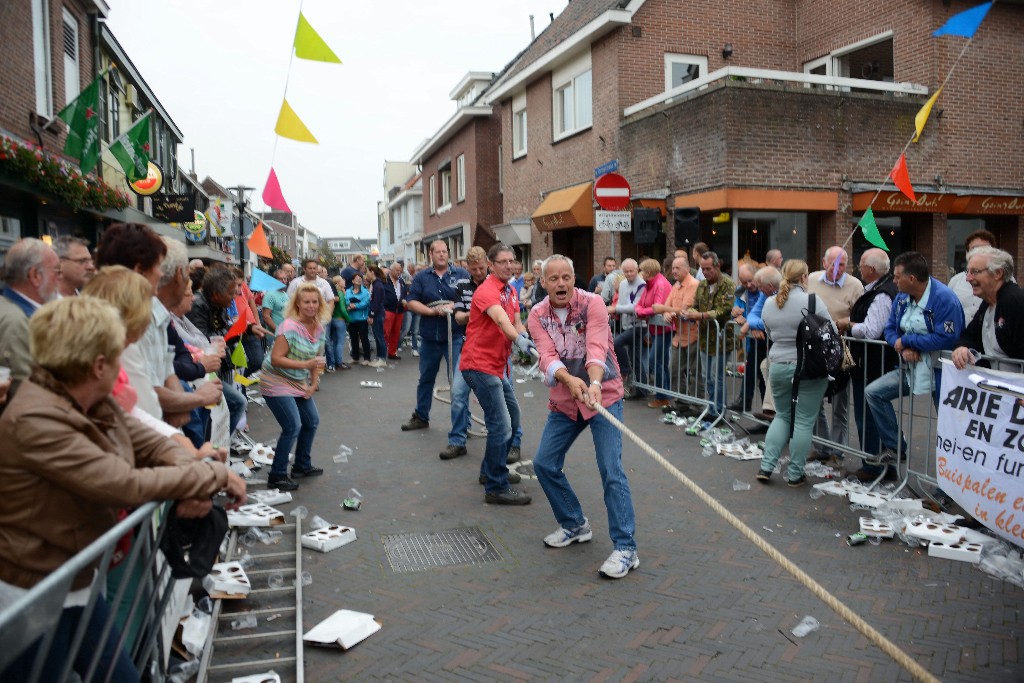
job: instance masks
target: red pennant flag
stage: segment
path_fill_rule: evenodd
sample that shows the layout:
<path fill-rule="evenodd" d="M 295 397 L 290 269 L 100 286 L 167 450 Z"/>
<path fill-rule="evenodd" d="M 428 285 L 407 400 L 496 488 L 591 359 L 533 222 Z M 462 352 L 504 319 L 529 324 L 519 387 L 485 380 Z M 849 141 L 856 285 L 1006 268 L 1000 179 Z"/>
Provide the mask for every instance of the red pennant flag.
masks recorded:
<path fill-rule="evenodd" d="M 278 210 L 292 212 L 284 197 L 275 170 L 271 168 L 268 179 L 262 194 L 262 198 L 265 205 Z"/>
<path fill-rule="evenodd" d="M 252 233 L 248 239 L 248 245 L 251 252 L 268 259 L 272 259 L 273 255 L 266 237 L 262 222 L 260 222 Z"/>
<path fill-rule="evenodd" d="M 897 162 L 890 175 L 896 186 L 911 201 L 916 203 L 916 197 L 909 176 L 908 169 L 906 163 L 905 154 L 901 154 Z"/>
<path fill-rule="evenodd" d="M 225 340 L 229 340 L 242 335 L 246 330 L 248 322 L 247 317 L 243 312 L 249 309 L 246 305 L 243 309 L 240 309 L 241 314 L 233 325 L 229 329 L 225 335 Z"/>

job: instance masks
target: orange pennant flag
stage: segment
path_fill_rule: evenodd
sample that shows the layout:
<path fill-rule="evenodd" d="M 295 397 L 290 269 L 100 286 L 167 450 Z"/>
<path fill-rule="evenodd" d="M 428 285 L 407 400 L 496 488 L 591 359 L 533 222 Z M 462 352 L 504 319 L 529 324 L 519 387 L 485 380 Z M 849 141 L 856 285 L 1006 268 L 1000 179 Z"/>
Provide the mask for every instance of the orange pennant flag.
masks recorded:
<path fill-rule="evenodd" d="M 901 154 L 895 166 L 891 172 L 890 176 L 899 190 L 911 201 L 916 203 L 916 197 L 910 179 L 906 161 L 905 154 Z"/>
<path fill-rule="evenodd" d="M 242 335 L 245 331 L 248 325 L 247 317 L 244 312 L 248 311 L 248 306 L 243 303 L 243 307 L 239 309 L 240 314 L 237 320 L 229 329 L 225 335 L 225 340 L 229 340 Z"/>
<path fill-rule="evenodd" d="M 272 259 L 273 257 L 269 244 L 266 237 L 262 222 L 260 222 L 252 233 L 248 239 L 248 245 L 251 252 L 268 259 Z"/>

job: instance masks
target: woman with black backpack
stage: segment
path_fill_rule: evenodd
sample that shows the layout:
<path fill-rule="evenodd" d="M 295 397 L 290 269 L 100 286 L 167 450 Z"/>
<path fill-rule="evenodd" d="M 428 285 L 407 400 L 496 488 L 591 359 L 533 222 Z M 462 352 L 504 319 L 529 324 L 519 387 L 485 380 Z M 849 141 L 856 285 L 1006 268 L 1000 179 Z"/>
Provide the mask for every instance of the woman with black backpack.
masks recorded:
<path fill-rule="evenodd" d="M 804 469 L 811 443 L 813 430 L 829 381 L 827 376 L 810 379 L 804 378 L 799 366 L 805 354 L 799 351 L 798 336 L 808 314 L 816 315 L 829 326 L 834 334 L 839 337 L 825 304 L 807 295 L 808 265 L 802 260 L 788 260 L 782 267 L 782 282 L 777 294 L 769 298 L 763 307 L 762 318 L 768 335 L 772 342 L 768 355 L 771 370 L 769 381 L 777 412 L 768 430 L 765 440 L 766 446 L 756 478 L 763 483 L 768 483 L 779 459 L 783 447 L 789 444 L 790 460 L 785 477 L 790 488 L 806 485 Z"/>

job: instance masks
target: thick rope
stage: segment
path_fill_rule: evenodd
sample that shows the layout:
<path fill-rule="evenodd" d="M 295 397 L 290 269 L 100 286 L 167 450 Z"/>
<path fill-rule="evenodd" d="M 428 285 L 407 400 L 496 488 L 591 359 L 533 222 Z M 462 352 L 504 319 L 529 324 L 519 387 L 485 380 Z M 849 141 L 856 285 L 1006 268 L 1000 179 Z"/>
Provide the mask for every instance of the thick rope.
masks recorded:
<path fill-rule="evenodd" d="M 631 430 L 598 403 L 592 407 L 638 446 L 666 469 L 714 511 L 807 588 L 842 618 L 860 632 L 918 680 L 938 683 L 939 679 L 925 669 L 895 644 L 874 628 L 858 615 L 828 592 L 825 588 L 733 514 Z"/>
<path fill-rule="evenodd" d="M 453 400 L 440 395 L 445 392 L 450 395 L 453 384 L 453 340 L 451 322 L 453 314 L 446 311 L 448 354 L 447 371 L 448 387 L 435 387 L 432 393 L 433 398 L 450 406 Z M 428 305 L 429 307 L 434 308 L 454 304 L 449 300 L 438 300 Z M 467 434 L 478 437 L 486 437 L 486 431 L 477 431 L 470 429 Z M 484 427 L 485 423 L 482 419 L 475 416 L 470 411 L 469 416 L 472 421 Z"/>

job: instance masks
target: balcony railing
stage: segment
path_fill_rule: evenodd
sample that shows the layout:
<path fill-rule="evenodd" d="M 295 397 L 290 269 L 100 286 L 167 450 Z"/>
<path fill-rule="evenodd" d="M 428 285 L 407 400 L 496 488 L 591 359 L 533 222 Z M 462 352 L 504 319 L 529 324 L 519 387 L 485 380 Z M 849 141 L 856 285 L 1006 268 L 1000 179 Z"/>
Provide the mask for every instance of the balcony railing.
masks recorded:
<path fill-rule="evenodd" d="M 773 70 L 730 66 L 719 69 L 703 77 L 694 80 L 625 108 L 622 114 L 627 117 L 651 107 L 663 104 L 671 104 L 676 98 L 698 91 L 706 89 L 712 84 L 724 80 L 741 80 L 754 84 L 764 83 L 776 85 L 800 84 L 807 88 L 817 87 L 830 91 L 848 92 L 852 90 L 869 91 L 880 93 L 891 93 L 897 96 L 928 96 L 928 87 L 919 84 L 909 83 L 893 83 L 852 78 Z"/>

